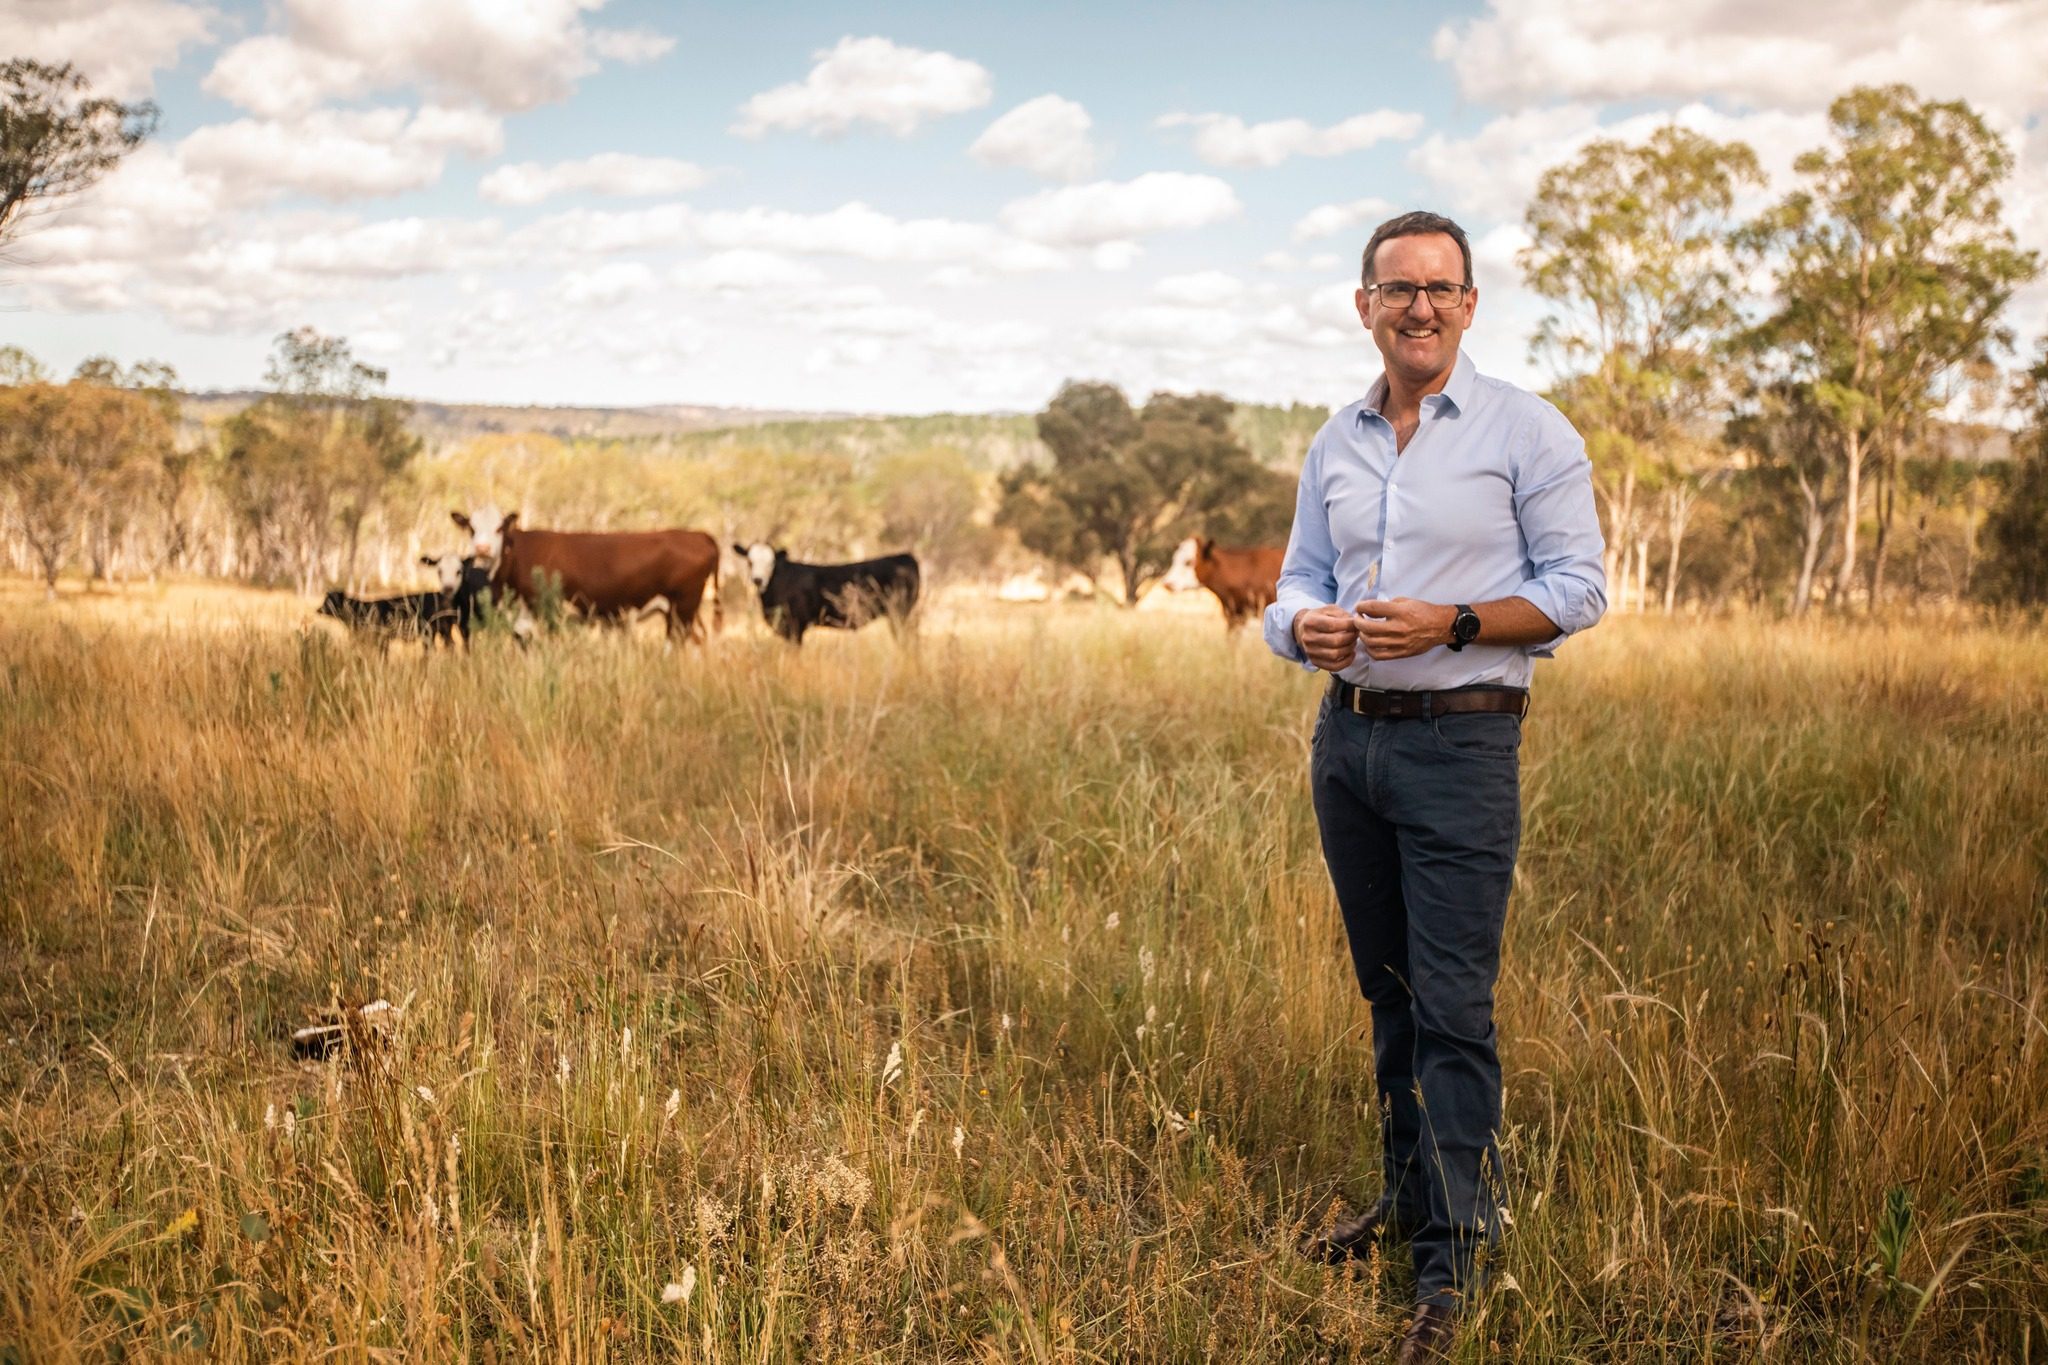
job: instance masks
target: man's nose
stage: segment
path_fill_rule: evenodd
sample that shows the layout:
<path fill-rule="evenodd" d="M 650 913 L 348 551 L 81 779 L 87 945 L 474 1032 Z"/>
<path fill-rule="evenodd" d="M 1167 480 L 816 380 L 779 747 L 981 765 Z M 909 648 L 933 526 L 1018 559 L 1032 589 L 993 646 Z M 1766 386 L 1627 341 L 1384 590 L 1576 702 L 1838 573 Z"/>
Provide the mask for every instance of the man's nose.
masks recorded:
<path fill-rule="evenodd" d="M 1433 315 L 1434 307 L 1430 301 L 1429 296 L 1425 290 L 1418 290 L 1407 311 L 1411 314 L 1419 314 L 1425 316 Z"/>

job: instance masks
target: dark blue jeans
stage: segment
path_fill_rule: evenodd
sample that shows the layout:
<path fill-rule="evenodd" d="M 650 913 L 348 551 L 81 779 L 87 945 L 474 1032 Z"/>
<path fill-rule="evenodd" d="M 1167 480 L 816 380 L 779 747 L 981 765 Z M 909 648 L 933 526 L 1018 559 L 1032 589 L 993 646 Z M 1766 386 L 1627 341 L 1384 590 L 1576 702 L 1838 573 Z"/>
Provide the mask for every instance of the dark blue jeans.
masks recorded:
<path fill-rule="evenodd" d="M 1342 912 L 1358 983 L 1371 1009 L 1385 1176 L 1382 1208 L 1412 1226 L 1418 1300 L 1455 1307 L 1471 1289 L 1474 1251 L 1499 1231 L 1501 1080 L 1493 1015 L 1493 992 L 1520 831 L 1519 769 L 1520 719 L 1508 714 L 1462 713 L 1423 719 L 1371 719 L 1337 708 L 1333 695 L 1325 698 L 1312 741 L 1311 784 L 1324 854 Z"/>

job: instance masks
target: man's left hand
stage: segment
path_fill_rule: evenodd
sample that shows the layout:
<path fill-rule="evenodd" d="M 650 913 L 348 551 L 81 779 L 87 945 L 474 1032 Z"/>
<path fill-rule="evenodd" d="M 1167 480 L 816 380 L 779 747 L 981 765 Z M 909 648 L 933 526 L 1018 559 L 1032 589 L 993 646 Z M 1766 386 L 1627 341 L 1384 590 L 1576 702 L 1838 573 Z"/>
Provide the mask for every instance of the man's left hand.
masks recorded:
<path fill-rule="evenodd" d="M 1450 642 L 1456 611 L 1454 607 L 1405 598 L 1358 602 L 1360 644 L 1373 660 L 1388 660 L 1416 656 Z"/>

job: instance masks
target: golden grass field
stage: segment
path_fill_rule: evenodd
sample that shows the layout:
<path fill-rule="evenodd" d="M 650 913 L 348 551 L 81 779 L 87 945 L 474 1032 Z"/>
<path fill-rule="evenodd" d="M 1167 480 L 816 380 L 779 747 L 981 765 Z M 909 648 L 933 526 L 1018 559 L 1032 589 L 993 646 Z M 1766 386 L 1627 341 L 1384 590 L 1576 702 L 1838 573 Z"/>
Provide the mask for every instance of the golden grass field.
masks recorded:
<path fill-rule="evenodd" d="M 570 631 L 526 649 L 488 637 L 467 655 L 355 646 L 296 598 L 197 587 L 40 600 L 18 583 L 0 592 L 0 1361 L 204 1356 L 225 1360 L 1212 1361 L 1377 1359 L 1406 1323 L 1406 1258 L 1333 1272 L 1291 1254 L 1301 1229 L 1372 1197 L 1378 1162 L 1365 1026 L 1305 797 L 1306 736 L 1317 683 L 1204 614 L 948 602 L 903 646 L 881 628 L 787 649 L 739 618 L 707 650 L 667 651 L 649 637 Z M 1541 669 L 1524 751 L 1525 841 L 1499 997 L 1514 1226 L 1459 1358 L 1543 1361 L 2011 1361 L 2048 1359 L 2048 653 L 2040 632 L 1975 624 L 1610 620 Z M 288 1035 L 331 1005 L 394 1003 L 330 1061 L 294 1061 Z"/>

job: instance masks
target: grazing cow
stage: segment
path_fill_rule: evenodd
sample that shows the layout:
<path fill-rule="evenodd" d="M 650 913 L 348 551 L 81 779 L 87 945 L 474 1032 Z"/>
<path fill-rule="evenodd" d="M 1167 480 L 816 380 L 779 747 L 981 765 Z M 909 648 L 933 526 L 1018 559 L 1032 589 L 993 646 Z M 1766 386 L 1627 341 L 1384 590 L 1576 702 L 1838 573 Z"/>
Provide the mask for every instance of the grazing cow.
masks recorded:
<path fill-rule="evenodd" d="M 454 625 L 465 645 L 469 644 L 472 627 L 478 615 L 490 605 L 491 569 L 477 563 L 475 556 L 422 556 L 420 564 L 435 570 L 440 580 L 443 598 L 454 613 Z"/>
<path fill-rule="evenodd" d="M 733 545 L 734 552 L 747 561 L 750 579 L 757 589 L 766 621 L 786 640 L 799 645 L 806 630 L 820 626 L 853 629 L 879 617 L 888 617 L 893 627 L 900 630 L 915 607 L 920 589 L 920 568 L 913 554 L 904 553 L 838 565 L 806 564 L 791 560 L 783 550 L 758 542 L 749 546 Z"/>
<path fill-rule="evenodd" d="M 339 588 L 328 592 L 317 612 L 341 621 L 353 631 L 370 631 L 387 642 L 394 637 L 420 638 L 430 649 L 437 639 L 445 645 L 451 644 L 456 616 L 439 590 L 365 601 L 349 597 Z"/>
<path fill-rule="evenodd" d="M 493 526 L 456 511 L 451 514 L 455 524 L 471 535 L 477 560 L 491 562 L 491 586 L 516 594 L 530 611 L 536 606 L 543 582 L 558 585 L 562 601 L 589 619 L 619 625 L 658 599 L 665 604 L 668 638 L 702 638 L 697 620 L 708 582 L 713 593 L 713 628 L 722 624 L 722 608 L 717 599 L 719 556 L 716 540 L 704 532 L 686 529 L 619 532 L 565 532 L 520 527 L 517 512 L 505 516 Z"/>
<path fill-rule="evenodd" d="M 1162 584 L 1172 591 L 1183 591 L 1198 586 L 1210 589 L 1223 607 L 1227 630 L 1234 631 L 1276 600 L 1278 579 L 1285 554 L 1284 547 L 1223 548 L 1210 538 L 1190 537 L 1177 549 L 1173 564 Z"/>

